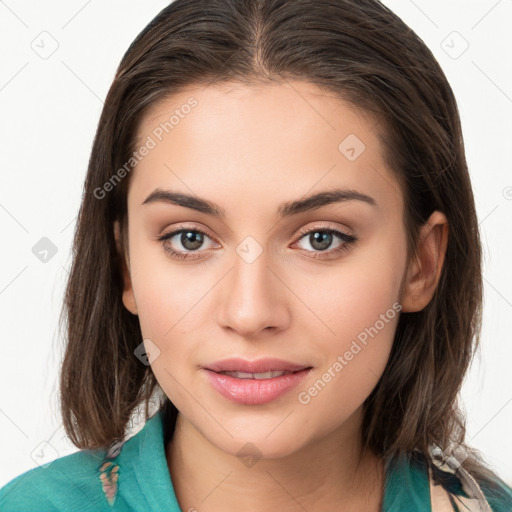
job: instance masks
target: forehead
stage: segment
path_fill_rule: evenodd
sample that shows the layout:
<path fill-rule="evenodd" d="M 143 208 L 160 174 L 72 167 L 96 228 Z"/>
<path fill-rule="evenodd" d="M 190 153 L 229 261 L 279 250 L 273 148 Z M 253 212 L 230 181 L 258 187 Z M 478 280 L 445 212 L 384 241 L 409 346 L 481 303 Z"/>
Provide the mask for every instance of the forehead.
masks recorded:
<path fill-rule="evenodd" d="M 136 149 L 146 145 L 151 148 L 137 164 L 132 173 L 129 196 L 139 204 L 156 188 L 168 188 L 209 198 L 220 204 L 234 204 L 234 197 L 243 198 L 242 204 L 257 206 L 263 197 L 268 204 L 335 187 L 353 188 L 374 197 L 383 211 L 401 206 L 401 193 L 395 177 L 385 164 L 378 122 L 366 113 L 313 84 L 300 81 L 288 81 L 281 83 L 265 83 L 250 86 L 232 82 L 187 88 L 156 103 L 145 113 L 138 128 Z"/>

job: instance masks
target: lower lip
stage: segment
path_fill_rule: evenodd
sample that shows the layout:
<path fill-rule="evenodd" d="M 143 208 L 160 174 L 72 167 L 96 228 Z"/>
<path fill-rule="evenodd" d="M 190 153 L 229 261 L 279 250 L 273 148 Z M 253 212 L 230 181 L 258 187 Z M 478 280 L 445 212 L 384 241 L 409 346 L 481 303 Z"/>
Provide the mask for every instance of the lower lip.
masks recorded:
<path fill-rule="evenodd" d="M 298 385 L 306 376 L 310 372 L 311 368 L 309 368 L 289 374 L 267 379 L 241 379 L 218 373 L 210 370 L 206 370 L 211 384 L 221 395 L 230 400 L 245 405 L 257 405 L 270 402 L 280 397 Z"/>

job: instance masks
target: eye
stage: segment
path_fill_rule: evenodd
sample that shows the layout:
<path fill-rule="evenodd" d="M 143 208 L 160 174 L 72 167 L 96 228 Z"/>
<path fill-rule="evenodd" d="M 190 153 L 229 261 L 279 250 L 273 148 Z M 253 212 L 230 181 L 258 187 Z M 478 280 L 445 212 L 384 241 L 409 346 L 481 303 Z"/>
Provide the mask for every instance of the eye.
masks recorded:
<path fill-rule="evenodd" d="M 195 254 L 200 247 L 204 245 L 205 238 L 212 240 L 203 230 L 189 228 L 185 228 L 181 227 L 159 237 L 158 240 L 162 242 L 165 251 L 169 253 L 174 258 L 181 260 L 200 257 L 200 254 Z M 178 246 L 178 250 L 174 249 L 172 245 L 181 245 L 185 250 L 181 250 Z"/>
<path fill-rule="evenodd" d="M 164 250 L 174 258 L 180 260 L 201 258 L 201 251 L 197 250 L 204 246 L 206 239 L 212 240 L 208 234 L 199 229 L 180 226 L 173 230 L 158 237 L 158 241 L 162 243 Z M 313 250 L 302 248 L 311 254 L 312 258 L 325 258 L 349 249 L 350 245 L 356 242 L 357 238 L 342 231 L 328 227 L 315 227 L 315 228 L 301 231 L 299 242 L 304 238 Z M 337 241 L 339 245 L 333 249 L 328 250 L 331 245 Z M 180 245 L 184 249 L 174 248 Z"/>
<path fill-rule="evenodd" d="M 324 258 L 349 249 L 351 245 L 357 241 L 356 237 L 347 234 L 340 230 L 324 227 L 314 227 L 316 228 L 301 231 L 300 233 L 302 236 L 300 240 L 304 239 L 313 248 L 313 254 L 310 255 L 314 258 Z M 336 241 L 340 244 L 335 248 L 330 250 L 326 250 Z M 308 252 L 312 252 L 307 248 Z"/>

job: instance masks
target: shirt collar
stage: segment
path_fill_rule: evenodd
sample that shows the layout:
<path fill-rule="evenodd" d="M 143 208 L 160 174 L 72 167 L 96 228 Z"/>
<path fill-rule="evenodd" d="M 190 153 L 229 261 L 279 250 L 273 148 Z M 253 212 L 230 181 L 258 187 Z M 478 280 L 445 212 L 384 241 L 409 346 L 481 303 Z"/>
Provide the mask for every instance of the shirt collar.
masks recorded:
<path fill-rule="evenodd" d="M 164 510 L 172 512 L 180 512 L 167 463 L 164 439 L 163 410 L 161 409 L 147 420 L 143 428 L 132 438 L 127 441 L 120 455 L 119 463 L 121 468 L 120 482 L 122 478 L 123 466 L 130 467 L 130 472 L 134 473 L 138 485 L 147 503 L 146 509 L 155 511 Z"/>
<path fill-rule="evenodd" d="M 429 483 L 426 463 L 421 454 L 411 453 L 402 453 L 386 461 L 386 481 L 382 508 L 382 512 L 389 512 L 397 510 L 413 510 L 416 512 L 431 512 Z"/>

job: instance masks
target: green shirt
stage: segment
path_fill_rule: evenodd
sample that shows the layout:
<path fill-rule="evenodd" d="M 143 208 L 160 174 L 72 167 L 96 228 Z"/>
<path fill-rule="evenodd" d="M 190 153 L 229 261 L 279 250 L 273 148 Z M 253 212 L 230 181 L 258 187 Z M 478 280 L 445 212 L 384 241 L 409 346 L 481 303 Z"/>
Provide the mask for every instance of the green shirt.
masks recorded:
<path fill-rule="evenodd" d="M 57 459 L 48 465 L 32 469 L 13 479 L 0 490 L 0 508 L 1 512 L 22 511 L 67 511 L 93 512 L 110 511 L 153 511 L 181 512 L 174 491 L 165 455 L 163 411 L 161 410 L 150 418 L 139 432 L 125 442 L 117 456 L 106 460 L 106 450 L 83 450 Z M 386 480 L 382 512 L 431 512 L 427 467 L 420 460 L 404 456 L 389 461 L 386 465 Z M 510 512 L 512 508 L 512 488 L 503 488 L 509 499 L 492 500 L 486 489 L 482 487 L 494 512 Z M 109 488 L 113 498 L 112 505 L 108 501 Z"/>

